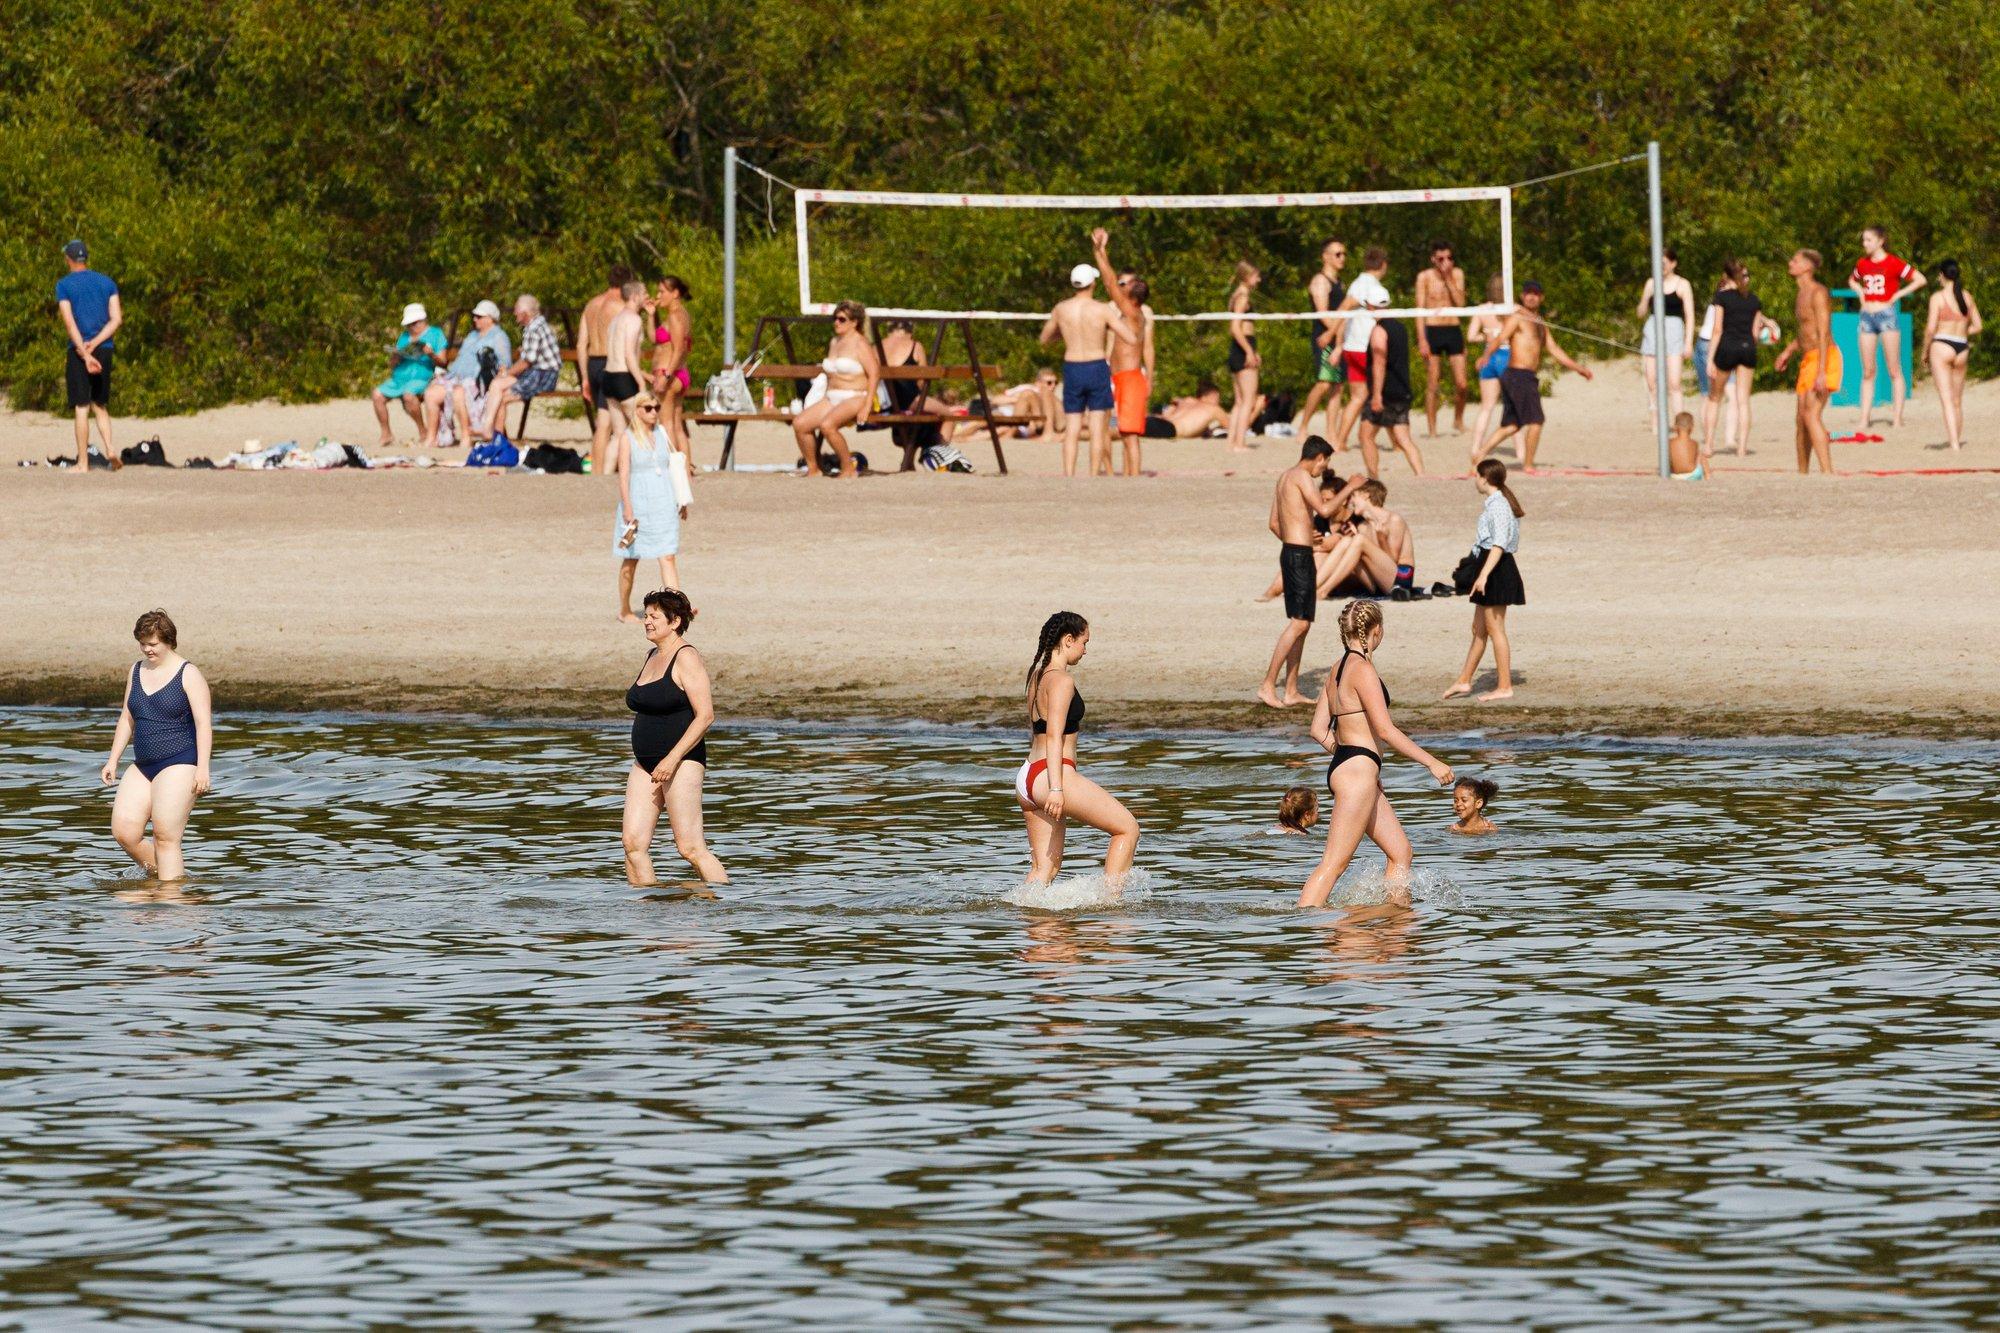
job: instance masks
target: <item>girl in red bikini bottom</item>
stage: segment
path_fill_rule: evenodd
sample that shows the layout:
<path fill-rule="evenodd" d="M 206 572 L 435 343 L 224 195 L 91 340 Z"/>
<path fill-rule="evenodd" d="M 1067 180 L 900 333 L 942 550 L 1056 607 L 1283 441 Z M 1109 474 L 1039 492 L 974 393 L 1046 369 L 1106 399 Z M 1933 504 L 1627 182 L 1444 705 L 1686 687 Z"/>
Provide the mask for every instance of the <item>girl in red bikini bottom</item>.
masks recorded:
<path fill-rule="evenodd" d="M 1131 868 L 1139 833 L 1137 822 L 1123 804 L 1078 771 L 1074 755 L 1085 707 L 1070 671 L 1088 650 L 1089 625 L 1074 612 L 1058 612 L 1045 622 L 1027 678 L 1031 727 L 1030 752 L 1016 776 L 1015 793 L 1024 813 L 1032 862 L 1029 883 L 1048 884 L 1060 870 L 1067 823 L 1072 817 L 1111 836 L 1105 863 L 1106 885 L 1116 888 Z M 1062 717 L 1060 731 L 1050 728 L 1048 718 Z"/>

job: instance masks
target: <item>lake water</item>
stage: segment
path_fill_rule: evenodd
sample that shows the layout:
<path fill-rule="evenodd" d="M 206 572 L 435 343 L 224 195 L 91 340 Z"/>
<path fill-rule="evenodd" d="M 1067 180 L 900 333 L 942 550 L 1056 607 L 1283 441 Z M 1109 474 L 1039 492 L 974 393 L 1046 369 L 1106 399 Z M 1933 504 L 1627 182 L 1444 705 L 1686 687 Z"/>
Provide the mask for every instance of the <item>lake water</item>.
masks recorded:
<path fill-rule="evenodd" d="M 0 1303 L 7 1327 L 981 1328 L 1323 1329 L 1335 1322 L 1465 1328 L 1992 1326 L 2000 1299 L 2000 848 L 1993 746 L 1439 741 L 1448 762 L 1502 782 L 1491 839 L 1449 837 L 1449 803 L 1407 762 L 1386 773 L 1427 875 L 1417 904 L 1301 913 L 1289 906 L 1321 843 L 1267 832 L 1303 747 L 1260 737 L 1085 734 L 1085 766 L 1141 819 L 1143 882 L 1122 900 L 1061 913 L 1010 905 L 1027 853 L 1010 786 L 1023 738 L 975 730 L 740 728 L 717 734 L 707 809 L 712 843 L 736 879 L 717 894 L 627 888 L 618 872 L 622 729 L 330 718 L 229 720 L 181 893 L 146 886 L 108 839 L 109 794 L 96 783 L 110 715 L 0 711 Z M 1102 855 L 1100 836 L 1073 835 L 1073 867 Z M 1348 893 L 1369 897 L 1367 850 Z"/>

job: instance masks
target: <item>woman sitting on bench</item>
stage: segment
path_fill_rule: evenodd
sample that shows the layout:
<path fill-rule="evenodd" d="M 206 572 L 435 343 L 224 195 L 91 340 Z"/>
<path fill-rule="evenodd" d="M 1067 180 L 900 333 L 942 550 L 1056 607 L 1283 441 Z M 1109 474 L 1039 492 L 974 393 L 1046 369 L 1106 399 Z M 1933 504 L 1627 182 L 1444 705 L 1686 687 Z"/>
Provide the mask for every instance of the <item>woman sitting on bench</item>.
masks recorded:
<path fill-rule="evenodd" d="M 835 452 L 840 476 L 859 475 L 854 460 L 839 427 L 845 425 L 864 426 L 880 383 L 880 362 L 864 331 L 865 309 L 857 302 L 841 301 L 832 315 L 834 333 L 821 366 L 826 378 L 826 392 L 820 400 L 798 414 L 792 425 L 808 478 L 820 475 L 817 438 L 822 435 Z"/>

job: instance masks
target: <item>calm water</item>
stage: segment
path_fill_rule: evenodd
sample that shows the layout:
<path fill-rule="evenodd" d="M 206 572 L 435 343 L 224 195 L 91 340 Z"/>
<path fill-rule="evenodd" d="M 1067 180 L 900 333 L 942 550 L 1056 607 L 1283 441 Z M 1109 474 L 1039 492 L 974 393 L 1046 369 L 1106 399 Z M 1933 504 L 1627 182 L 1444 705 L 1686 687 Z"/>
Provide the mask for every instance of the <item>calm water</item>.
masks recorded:
<path fill-rule="evenodd" d="M 1459 1327 L 1990 1325 L 2000 1314 L 2000 847 L 1992 747 L 1440 742 L 1440 754 L 1503 783 L 1493 839 L 1448 838 L 1448 802 L 1401 762 L 1388 775 L 1431 881 L 1417 907 L 1297 913 L 1288 906 L 1320 843 L 1266 834 L 1295 750 L 1262 738 L 1086 735 L 1088 767 L 1139 815 L 1147 883 L 1126 901 L 1060 914 L 1007 904 L 1026 855 L 1009 788 L 1020 739 L 975 731 L 736 730 L 716 740 L 708 810 L 712 842 L 737 879 L 717 896 L 627 889 L 618 876 L 619 731 L 330 719 L 232 722 L 188 853 L 195 883 L 163 902 L 117 856 L 96 776 L 110 717 L 0 712 L 0 1304 L 7 1327 L 828 1327 L 1325 1328 L 1331 1321 Z"/>

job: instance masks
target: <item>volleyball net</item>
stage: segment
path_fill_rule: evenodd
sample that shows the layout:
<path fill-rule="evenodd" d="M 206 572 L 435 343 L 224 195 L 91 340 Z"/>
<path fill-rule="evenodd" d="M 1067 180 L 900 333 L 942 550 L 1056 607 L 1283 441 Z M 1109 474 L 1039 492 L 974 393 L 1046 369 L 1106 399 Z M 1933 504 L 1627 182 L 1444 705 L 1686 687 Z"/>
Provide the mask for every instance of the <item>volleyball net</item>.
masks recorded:
<path fill-rule="evenodd" d="M 1513 186 L 1483 186 L 1393 190 L 1201 195 L 1094 195 L 963 193 L 822 189 L 794 186 L 745 161 L 746 166 L 793 191 L 799 311 L 806 314 L 829 314 L 836 304 L 815 294 L 815 279 L 825 277 L 826 256 L 815 250 L 816 237 L 838 227 L 829 216 L 831 210 L 892 209 L 1094 213 L 1120 231 L 1121 255 L 1137 259 L 1129 237 L 1138 214 L 1226 210 L 1340 210 L 1416 205 L 1471 206 L 1490 211 L 1476 230 L 1496 237 L 1501 300 L 1449 306 L 1379 308 L 1368 312 L 1375 318 L 1504 314 L 1514 309 Z M 1043 321 L 1049 310 L 878 304 L 867 302 L 871 316 L 913 318 L 964 318 L 1001 321 Z M 1174 313 L 1156 310 L 1157 321 L 1195 323 L 1234 320 L 1283 322 L 1322 319 L 1325 312 L 1309 309 L 1237 312 L 1221 309 Z M 1046 257 L 1049 277 L 1040 285 L 1057 292 L 1065 284 L 1069 263 L 1089 258 L 1088 251 L 1069 239 Z M 1439 234 L 1459 230 L 1440 217 Z M 1442 214 L 1463 219 L 1462 210 L 1439 209 Z M 1350 265 L 1361 257 L 1357 246 Z"/>

